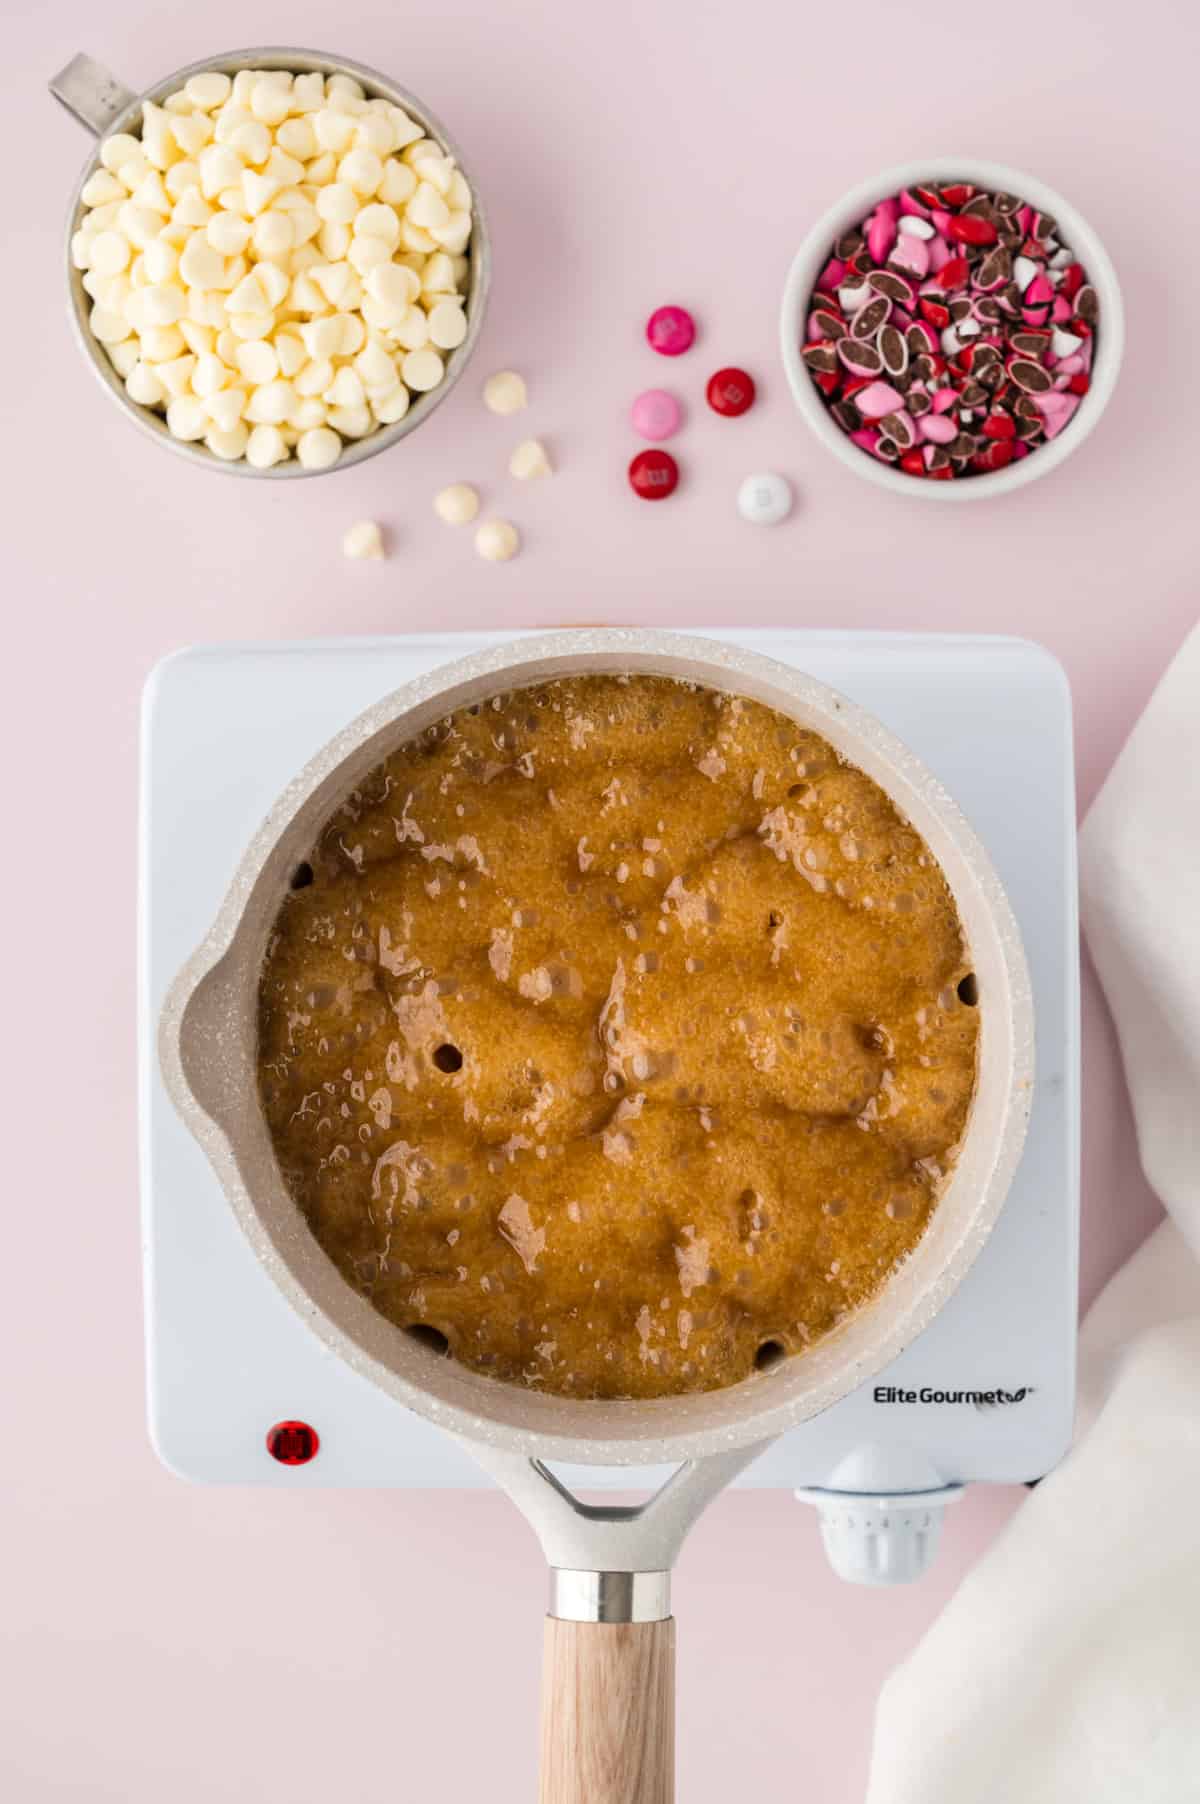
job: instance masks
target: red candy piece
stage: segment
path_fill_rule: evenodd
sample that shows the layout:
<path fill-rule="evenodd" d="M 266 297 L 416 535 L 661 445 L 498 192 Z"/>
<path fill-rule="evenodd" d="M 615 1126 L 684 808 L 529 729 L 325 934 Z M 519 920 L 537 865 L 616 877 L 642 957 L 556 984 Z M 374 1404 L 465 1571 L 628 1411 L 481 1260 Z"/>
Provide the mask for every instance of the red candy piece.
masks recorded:
<path fill-rule="evenodd" d="M 950 313 L 948 307 L 923 295 L 919 302 L 920 310 L 924 318 L 939 331 L 950 325 Z"/>
<path fill-rule="evenodd" d="M 1090 387 L 1090 376 L 1084 372 L 1079 372 L 1070 377 L 1067 386 L 1068 392 L 1080 396 L 1086 394 Z"/>
<path fill-rule="evenodd" d="M 672 494 L 677 487 L 679 475 L 678 464 L 669 453 L 660 449 L 647 449 L 637 454 L 629 464 L 628 477 L 631 486 L 639 497 L 649 500 L 663 499 Z"/>
<path fill-rule="evenodd" d="M 910 475 L 925 477 L 926 472 L 922 449 L 914 448 L 903 455 L 899 461 L 900 468 Z"/>
<path fill-rule="evenodd" d="M 993 245 L 997 240 L 998 235 L 996 227 L 989 221 L 974 215 L 959 215 L 949 221 L 948 231 L 950 236 L 958 242 L 978 246 Z"/>
<path fill-rule="evenodd" d="M 707 384 L 706 395 L 708 403 L 715 412 L 726 417 L 736 417 L 745 413 L 754 403 L 756 392 L 754 381 L 748 373 L 735 367 L 727 367 L 716 371 Z"/>
<path fill-rule="evenodd" d="M 840 373 L 836 370 L 829 372 L 809 371 L 814 382 L 826 396 L 836 393 L 840 380 Z M 867 379 L 863 379 L 863 385 L 865 386 Z"/>
<path fill-rule="evenodd" d="M 969 277 L 969 265 L 964 257 L 952 257 L 943 266 L 934 279 L 940 287 L 947 291 L 965 287 Z"/>
<path fill-rule="evenodd" d="M 991 442 L 986 450 L 978 453 L 971 460 L 974 469 L 985 472 L 997 471 L 1005 467 L 1012 461 L 1014 453 L 1013 440 L 1001 439 Z"/>
<path fill-rule="evenodd" d="M 948 184 L 942 188 L 942 196 L 947 205 L 954 207 L 962 207 L 973 198 L 977 191 L 973 185 L 962 183 Z"/>
<path fill-rule="evenodd" d="M 1085 271 L 1080 263 L 1076 262 L 1068 265 L 1063 272 L 1063 276 L 1059 291 L 1069 300 L 1073 298 L 1085 281 Z"/>
<path fill-rule="evenodd" d="M 983 435 L 994 441 L 1004 441 L 1014 439 L 1016 430 L 1015 422 L 1011 416 L 1002 412 L 996 412 L 989 415 L 982 427 Z"/>

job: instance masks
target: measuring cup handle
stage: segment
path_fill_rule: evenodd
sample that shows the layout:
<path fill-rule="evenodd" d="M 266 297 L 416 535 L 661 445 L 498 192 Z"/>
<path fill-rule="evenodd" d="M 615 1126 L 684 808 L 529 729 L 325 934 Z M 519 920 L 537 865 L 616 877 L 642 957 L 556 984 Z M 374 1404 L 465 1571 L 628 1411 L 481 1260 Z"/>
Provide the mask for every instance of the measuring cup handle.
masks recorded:
<path fill-rule="evenodd" d="M 117 117 L 131 105 L 137 96 L 89 56 L 77 53 L 48 84 L 51 94 L 82 124 L 96 137 L 104 135 Z"/>
<path fill-rule="evenodd" d="M 675 1792 L 674 1721 L 675 1619 L 642 1622 L 584 1622 L 547 1617 L 545 1628 L 542 1706 L 540 1804 L 672 1804 Z"/>

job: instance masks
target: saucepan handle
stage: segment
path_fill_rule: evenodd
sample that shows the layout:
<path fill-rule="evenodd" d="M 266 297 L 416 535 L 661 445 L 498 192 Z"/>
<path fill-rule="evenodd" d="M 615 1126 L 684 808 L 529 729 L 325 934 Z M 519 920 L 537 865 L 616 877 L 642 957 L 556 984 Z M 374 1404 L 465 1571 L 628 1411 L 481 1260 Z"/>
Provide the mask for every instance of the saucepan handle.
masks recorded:
<path fill-rule="evenodd" d="M 612 1622 L 563 1620 L 550 1616 L 545 1627 L 542 1711 L 540 1804 L 674 1804 L 674 1713 L 675 1620 Z"/>
<path fill-rule="evenodd" d="M 48 83 L 51 94 L 96 137 L 104 135 L 115 120 L 136 98 L 135 94 L 93 59 L 83 54 L 78 54 Z"/>

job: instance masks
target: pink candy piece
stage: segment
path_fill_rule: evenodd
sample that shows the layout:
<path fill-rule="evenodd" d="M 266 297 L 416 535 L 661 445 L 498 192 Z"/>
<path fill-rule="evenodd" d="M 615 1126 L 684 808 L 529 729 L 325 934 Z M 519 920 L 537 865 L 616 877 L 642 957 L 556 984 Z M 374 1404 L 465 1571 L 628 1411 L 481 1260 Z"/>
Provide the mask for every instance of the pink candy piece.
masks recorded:
<path fill-rule="evenodd" d="M 881 439 L 881 433 L 873 428 L 861 428 L 849 434 L 851 441 L 866 451 L 874 453 Z"/>
<path fill-rule="evenodd" d="M 846 267 L 845 261 L 833 255 L 828 261 L 819 275 L 816 287 L 828 293 L 833 293 L 841 284 L 845 275 Z"/>
<path fill-rule="evenodd" d="M 1052 305 L 1051 316 L 1052 321 L 1057 324 L 1063 324 L 1073 317 L 1071 305 L 1067 298 L 1061 294 L 1057 294 Z"/>
<path fill-rule="evenodd" d="M 904 396 L 885 382 L 874 382 L 854 394 L 854 404 L 864 419 L 875 420 L 904 408 Z"/>
<path fill-rule="evenodd" d="M 1059 375 L 1068 378 L 1072 375 L 1085 372 L 1087 367 L 1082 351 L 1077 351 L 1069 356 L 1058 361 L 1057 370 Z"/>
<path fill-rule="evenodd" d="M 1029 306 L 1045 305 L 1055 299 L 1054 290 L 1043 271 L 1039 271 L 1025 291 L 1023 297 L 1024 305 Z"/>
<path fill-rule="evenodd" d="M 890 254 L 890 260 L 893 266 L 901 269 L 919 278 L 923 278 L 929 271 L 930 255 L 928 242 L 901 233 L 896 239 Z"/>
<path fill-rule="evenodd" d="M 890 213 L 884 203 L 876 208 L 866 225 L 867 247 L 874 262 L 880 265 L 885 264 L 897 240 L 897 227 L 894 201 Z"/>
<path fill-rule="evenodd" d="M 939 413 L 931 412 L 920 417 L 916 423 L 917 431 L 920 437 L 932 444 L 947 444 L 957 438 L 959 427 L 945 412 Z"/>
<path fill-rule="evenodd" d="M 951 258 L 955 253 L 941 234 L 936 233 L 930 240 L 926 241 L 930 260 L 929 265 L 931 273 L 937 274 Z"/>
<path fill-rule="evenodd" d="M 941 234 L 943 239 L 947 239 L 950 233 L 951 215 L 942 209 L 932 209 L 930 217 L 937 233 Z"/>
<path fill-rule="evenodd" d="M 934 413 L 940 415 L 956 406 L 958 399 L 958 391 L 951 387 L 943 387 L 933 392 L 931 398 L 931 405 Z"/>
<path fill-rule="evenodd" d="M 646 338 L 653 349 L 662 355 L 677 356 L 688 350 L 694 341 L 696 330 L 693 318 L 685 309 L 672 305 L 657 308 L 649 318 L 646 328 Z"/>
<path fill-rule="evenodd" d="M 929 219 L 929 209 L 914 196 L 910 190 L 904 190 L 899 197 L 899 210 L 901 215 L 919 217 L 925 219 Z"/>
<path fill-rule="evenodd" d="M 1030 232 L 1033 224 L 1034 214 L 1032 207 L 1026 204 L 1019 209 L 1016 216 L 1019 227 L 1022 233 L 1027 236 Z"/>
<path fill-rule="evenodd" d="M 1071 394 L 1052 391 L 1048 393 L 1032 395 L 1032 400 L 1044 422 L 1046 439 L 1050 440 L 1057 436 L 1069 422 L 1079 405 L 1079 398 Z"/>
<path fill-rule="evenodd" d="M 636 397 L 631 409 L 631 423 L 638 435 L 650 441 L 665 440 L 677 432 L 681 423 L 682 413 L 678 400 L 667 391 L 656 389 L 642 392 Z"/>

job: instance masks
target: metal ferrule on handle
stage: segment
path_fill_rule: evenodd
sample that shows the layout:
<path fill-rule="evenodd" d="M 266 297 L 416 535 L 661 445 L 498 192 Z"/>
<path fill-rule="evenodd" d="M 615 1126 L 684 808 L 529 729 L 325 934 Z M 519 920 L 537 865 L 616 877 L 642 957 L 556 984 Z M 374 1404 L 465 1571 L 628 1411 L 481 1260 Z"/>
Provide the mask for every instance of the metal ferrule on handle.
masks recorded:
<path fill-rule="evenodd" d="M 592 1571 L 550 1567 L 549 1615 L 557 1620 L 599 1623 L 639 1623 L 663 1621 L 670 1617 L 670 1571 Z"/>

